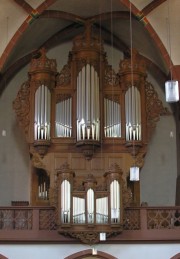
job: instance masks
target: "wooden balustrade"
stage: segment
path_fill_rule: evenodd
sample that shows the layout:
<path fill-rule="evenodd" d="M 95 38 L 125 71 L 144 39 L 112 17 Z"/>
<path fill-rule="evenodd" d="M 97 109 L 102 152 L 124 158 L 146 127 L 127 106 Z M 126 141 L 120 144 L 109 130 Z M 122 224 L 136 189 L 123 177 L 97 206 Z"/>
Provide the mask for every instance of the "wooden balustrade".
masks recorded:
<path fill-rule="evenodd" d="M 58 225 L 57 227 L 58 217 L 57 212 L 55 208 L 42 206 L 38 207 L 26 206 L 13 206 L 9 207 L 0 207 L 0 242 L 40 242 L 77 243 L 77 240 L 62 235 L 58 233 Z M 122 233 L 114 237 L 112 237 L 102 242 L 112 242 L 119 243 L 131 241 L 138 242 L 151 241 L 158 242 L 178 242 L 180 234 L 180 207 L 131 207 L 124 209 L 124 220 Z"/>

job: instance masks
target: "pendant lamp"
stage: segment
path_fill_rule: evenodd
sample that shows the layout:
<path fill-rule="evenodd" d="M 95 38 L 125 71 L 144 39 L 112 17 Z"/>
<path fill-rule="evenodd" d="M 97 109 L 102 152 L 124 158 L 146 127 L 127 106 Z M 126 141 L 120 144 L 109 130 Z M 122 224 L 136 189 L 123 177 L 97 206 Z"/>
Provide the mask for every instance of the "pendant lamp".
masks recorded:
<path fill-rule="evenodd" d="M 165 82 L 165 90 L 166 102 L 169 102 L 170 103 L 179 101 L 179 86 L 178 81 L 173 80 L 169 80 Z"/>
<path fill-rule="evenodd" d="M 172 69 L 171 54 L 171 50 L 170 27 L 170 5 L 169 0 L 168 1 L 168 18 L 166 19 L 167 25 L 167 32 L 169 47 L 169 55 L 170 71 L 171 79 L 165 82 L 165 90 L 166 102 L 172 103 L 175 102 L 179 101 L 179 86 L 178 81 L 172 79 Z"/>
<path fill-rule="evenodd" d="M 130 181 L 139 181 L 139 167 L 135 166 L 132 166 L 130 169 Z"/>
<path fill-rule="evenodd" d="M 131 47 L 130 45 L 131 49 L 131 82 L 132 86 L 134 85 L 133 70 L 133 60 L 132 56 L 133 52 L 132 39 L 132 15 L 131 0 L 130 3 L 130 39 Z M 139 166 L 138 168 L 135 164 L 131 167 L 130 168 L 130 181 L 139 181 Z M 133 140 L 133 149 L 135 149 L 134 142 Z M 135 156 L 135 150 L 133 150 L 133 155 Z M 131 97 L 134 98 L 134 96 Z M 135 159 L 135 158 L 134 156 L 134 161 Z"/>

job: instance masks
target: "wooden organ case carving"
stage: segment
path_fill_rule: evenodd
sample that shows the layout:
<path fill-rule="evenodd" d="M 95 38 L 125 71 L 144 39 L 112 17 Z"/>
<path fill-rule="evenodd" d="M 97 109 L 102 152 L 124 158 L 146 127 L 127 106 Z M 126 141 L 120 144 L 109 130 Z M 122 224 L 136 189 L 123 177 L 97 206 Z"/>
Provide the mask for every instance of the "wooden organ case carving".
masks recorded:
<path fill-rule="evenodd" d="M 146 65 L 142 57 L 133 49 L 132 57 L 126 58 L 120 62 L 117 74 L 108 63 L 102 40 L 93 31 L 93 26 L 88 20 L 84 32 L 74 38 L 72 51 L 70 51 L 67 63 L 58 74 L 55 60 L 47 58 L 45 49 L 41 49 L 31 62 L 28 81 L 23 83 L 13 104 L 19 123 L 25 134 L 30 149 L 32 181 L 31 205 L 55 205 L 58 212 L 57 224 L 59 233 L 78 238 L 83 242 L 90 243 L 99 241 L 99 234 L 106 233 L 107 237 L 122 232 L 123 208 L 129 205 L 139 205 L 140 199 L 139 182 L 129 183 L 129 170 L 135 160 L 137 166 L 142 167 L 147 149 L 147 145 L 149 141 L 160 115 L 168 114 L 158 97 L 152 85 L 146 81 Z M 133 86 L 132 83 L 132 72 L 133 74 Z"/>

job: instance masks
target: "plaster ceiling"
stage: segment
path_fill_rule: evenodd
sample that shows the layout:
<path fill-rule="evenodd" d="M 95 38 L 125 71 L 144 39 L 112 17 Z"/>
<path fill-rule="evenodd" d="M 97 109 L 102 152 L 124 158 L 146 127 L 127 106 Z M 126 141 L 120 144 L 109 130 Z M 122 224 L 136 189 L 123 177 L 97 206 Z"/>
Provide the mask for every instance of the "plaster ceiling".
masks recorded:
<path fill-rule="evenodd" d="M 43 46 L 49 49 L 56 45 L 72 40 L 72 38 L 83 30 L 86 19 L 93 19 L 94 30 L 101 33 L 105 42 L 122 51 L 123 53 L 127 53 L 132 44 L 138 51 L 143 56 L 156 67 L 165 78 L 168 73 L 168 65 L 165 61 L 159 45 L 162 44 L 170 54 L 175 65 L 180 64 L 180 53 L 179 49 L 180 37 L 177 29 L 180 25 L 180 21 L 178 13 L 180 9 L 180 0 L 131 0 L 132 20 L 132 43 L 130 39 L 130 2 L 126 0 L 47 0 L 0 0 L 0 23 L 1 31 L 0 58 L 1 80 L 5 74 L 11 77 L 19 69 L 29 61 L 33 53 Z M 153 30 L 153 33 L 148 30 L 145 22 L 149 23 Z M 158 41 L 154 41 L 153 34 L 157 35 Z M 3 89 L 3 85 L 1 83 L 1 93 Z"/>

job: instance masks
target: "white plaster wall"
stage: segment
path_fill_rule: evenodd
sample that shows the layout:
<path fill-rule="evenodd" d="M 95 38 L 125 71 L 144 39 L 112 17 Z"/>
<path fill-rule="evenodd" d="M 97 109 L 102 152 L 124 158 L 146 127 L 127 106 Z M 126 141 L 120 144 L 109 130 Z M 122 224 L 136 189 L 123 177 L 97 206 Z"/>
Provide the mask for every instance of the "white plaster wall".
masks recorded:
<path fill-rule="evenodd" d="M 28 245 L 24 244 L 20 245 L 14 245 L 0 245 L 0 254 L 4 255 L 9 259 L 25 259 L 23 258 L 30 259 L 63 259 L 66 257 L 83 250 L 90 249 L 90 247 L 85 245 L 66 245 L 58 244 L 54 245 L 48 244 L 43 245 L 41 244 Z M 180 248 L 179 244 L 131 244 L 109 245 L 100 244 L 96 246 L 97 251 L 105 252 L 119 259 L 145 259 L 143 258 L 150 259 L 169 259 L 176 254 L 180 252 Z"/>
<path fill-rule="evenodd" d="M 30 181 L 29 166 L 29 160 L 28 147 L 25 141 L 24 136 L 20 130 L 16 120 L 15 113 L 12 108 L 12 104 L 16 96 L 21 84 L 27 79 L 27 68 L 24 68 L 11 80 L 0 98 L 0 206 L 10 205 L 12 200 L 29 200 Z M 2 136 L 4 132 L 7 136 Z"/>
<path fill-rule="evenodd" d="M 163 89 L 158 86 L 156 81 L 151 77 L 147 78 L 153 85 L 158 94 L 159 99 L 162 101 L 164 107 L 168 108 L 168 109 L 172 114 L 165 116 L 160 116 L 160 120 L 158 122 L 155 130 L 152 136 L 152 138 L 148 146 L 148 149 L 144 165 L 140 173 L 140 186 L 141 202 L 147 202 L 151 206 L 175 206 L 176 188 L 177 169 L 176 138 L 176 127 L 174 117 L 170 105 L 165 102 L 165 98 L 164 94 Z"/>
<path fill-rule="evenodd" d="M 177 161 L 176 154 L 176 142 L 174 118 L 171 116 L 162 116 L 160 120 L 157 124 L 157 127 L 153 136 L 151 142 L 148 147 L 148 152 L 146 156 L 144 166 L 141 171 L 140 174 L 141 201 L 148 202 L 148 205 L 153 206 L 165 206 L 163 205 L 171 206 L 175 206 L 176 181 L 177 173 L 176 165 Z"/>

